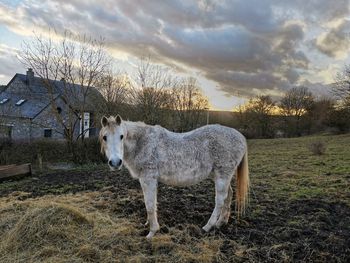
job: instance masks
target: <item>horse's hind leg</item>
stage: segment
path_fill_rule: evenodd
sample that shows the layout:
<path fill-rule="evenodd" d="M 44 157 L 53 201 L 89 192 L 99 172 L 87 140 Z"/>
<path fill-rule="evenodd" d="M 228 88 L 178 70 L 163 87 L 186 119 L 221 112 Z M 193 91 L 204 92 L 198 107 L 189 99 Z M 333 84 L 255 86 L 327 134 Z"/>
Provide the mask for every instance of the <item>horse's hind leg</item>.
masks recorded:
<path fill-rule="evenodd" d="M 203 230 L 207 232 L 216 224 L 218 220 L 225 203 L 226 198 L 227 200 L 229 189 L 230 183 L 232 176 L 225 177 L 218 175 L 215 179 L 215 188 L 216 192 L 215 201 L 215 207 L 210 218 L 207 223 L 203 228 Z"/>
<path fill-rule="evenodd" d="M 219 227 L 224 224 L 227 224 L 230 216 L 231 210 L 231 204 L 233 195 L 233 191 L 231 185 L 229 185 L 228 189 L 228 193 L 226 198 L 224 202 L 224 205 L 221 211 L 220 216 L 217 222 L 216 223 L 216 227 Z"/>

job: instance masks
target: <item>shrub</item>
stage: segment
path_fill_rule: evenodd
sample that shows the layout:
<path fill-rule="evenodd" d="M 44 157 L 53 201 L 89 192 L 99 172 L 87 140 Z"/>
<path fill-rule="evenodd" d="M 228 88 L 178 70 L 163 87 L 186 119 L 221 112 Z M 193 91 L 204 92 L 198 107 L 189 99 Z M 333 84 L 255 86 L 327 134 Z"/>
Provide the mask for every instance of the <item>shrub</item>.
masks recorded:
<path fill-rule="evenodd" d="M 316 142 L 311 143 L 309 146 L 310 151 L 315 155 L 323 155 L 326 151 L 326 147 L 325 143 L 320 141 L 316 141 Z"/>
<path fill-rule="evenodd" d="M 36 140 L 31 142 L 25 141 L 10 141 L 6 140 L 0 141 L 0 164 L 9 164 L 32 163 L 37 162 L 38 155 L 42 155 L 42 162 L 69 162 L 73 161 L 77 163 L 100 163 L 103 161 L 103 157 L 100 153 L 100 147 L 97 138 L 87 138 L 82 141 L 75 142 L 74 147 L 75 150 L 74 155 L 70 152 L 65 141 L 51 140 Z"/>
<path fill-rule="evenodd" d="M 76 142 L 75 149 L 76 150 L 75 157 L 75 161 L 78 163 L 84 163 L 89 162 L 96 163 L 100 163 L 103 161 L 103 157 L 100 152 L 100 145 L 97 138 L 95 137 L 91 137 L 93 138 L 86 138 L 82 141 L 80 141 Z"/>

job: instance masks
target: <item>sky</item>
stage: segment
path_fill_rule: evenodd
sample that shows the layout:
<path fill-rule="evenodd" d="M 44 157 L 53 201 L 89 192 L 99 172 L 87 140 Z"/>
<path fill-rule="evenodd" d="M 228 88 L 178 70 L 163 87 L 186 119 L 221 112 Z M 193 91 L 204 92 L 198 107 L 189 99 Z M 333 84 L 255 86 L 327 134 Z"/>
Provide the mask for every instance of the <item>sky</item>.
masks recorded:
<path fill-rule="evenodd" d="M 33 33 L 47 35 L 50 27 L 61 33 L 67 30 L 77 34 L 86 34 L 96 38 L 103 37 L 106 41 L 108 51 L 115 59 L 117 66 L 127 71 L 132 70 L 138 58 L 149 55 L 155 63 L 173 67 L 181 75 L 196 77 L 209 100 L 212 109 L 230 110 L 257 95 L 270 95 L 277 99 L 294 86 L 305 85 L 317 96 L 324 96 L 330 93 L 330 88 L 335 76 L 345 65 L 350 63 L 350 23 L 349 0 L 296 0 L 292 1 L 274 0 L 134 0 L 0 0 L 0 84 L 7 84 L 16 72 L 22 72 L 26 70 L 19 60 L 22 42 L 31 38 Z"/>

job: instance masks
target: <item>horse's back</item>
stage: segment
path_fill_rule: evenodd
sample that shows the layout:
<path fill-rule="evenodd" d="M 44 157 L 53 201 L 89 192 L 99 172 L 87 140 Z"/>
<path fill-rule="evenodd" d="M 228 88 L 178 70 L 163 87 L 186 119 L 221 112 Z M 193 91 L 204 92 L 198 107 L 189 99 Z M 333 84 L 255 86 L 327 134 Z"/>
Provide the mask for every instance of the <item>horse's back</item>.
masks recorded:
<path fill-rule="evenodd" d="M 211 172 L 218 167 L 222 167 L 233 170 L 238 164 L 242 158 L 245 152 L 246 144 L 244 136 L 234 129 L 219 125 L 207 125 L 189 132 L 183 133 L 175 133 L 165 130 L 160 130 L 157 145 L 157 157 L 158 166 L 161 178 L 164 183 L 179 185 L 186 185 L 196 183 L 208 177 Z"/>
<path fill-rule="evenodd" d="M 182 137 L 185 140 L 210 140 L 211 147 L 215 148 L 218 146 L 222 146 L 223 148 L 228 150 L 237 147 L 242 148 L 240 147 L 246 148 L 246 140 L 244 136 L 240 132 L 233 128 L 216 124 L 210 124 L 212 125 L 207 125 L 183 134 Z"/>
<path fill-rule="evenodd" d="M 180 145 L 181 147 L 188 148 L 198 147 L 202 150 L 208 150 L 214 158 L 215 155 L 221 155 L 224 159 L 226 154 L 230 155 L 231 152 L 239 152 L 242 156 L 245 152 L 247 147 L 245 138 L 240 132 L 233 128 L 216 124 L 210 124 L 185 133 L 175 133 L 165 130 L 165 133 L 162 139 L 173 142 L 175 146 L 176 145 Z"/>
<path fill-rule="evenodd" d="M 213 162 L 214 168 L 219 167 L 226 167 L 229 169 L 236 168 L 239 163 L 242 159 L 247 149 L 246 139 L 240 132 L 233 128 L 216 124 L 204 126 L 198 129 L 198 133 L 204 133 L 205 137 L 210 138 L 210 144 L 209 149 Z"/>

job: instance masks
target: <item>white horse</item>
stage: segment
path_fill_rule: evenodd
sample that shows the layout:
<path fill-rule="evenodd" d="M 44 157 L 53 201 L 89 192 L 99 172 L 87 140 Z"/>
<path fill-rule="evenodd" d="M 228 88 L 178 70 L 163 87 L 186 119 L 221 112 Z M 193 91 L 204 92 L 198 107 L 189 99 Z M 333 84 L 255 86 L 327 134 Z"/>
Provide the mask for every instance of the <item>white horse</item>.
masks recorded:
<path fill-rule="evenodd" d="M 243 213 L 248 199 L 249 181 L 247 153 L 247 144 L 244 136 L 234 129 L 218 125 L 209 125 L 184 133 L 177 133 L 171 132 L 160 126 L 152 126 L 139 122 L 124 121 L 119 115 L 115 117 L 103 117 L 101 121 L 102 127 L 100 133 L 101 151 L 107 156 L 109 165 L 112 170 L 121 168 L 123 163 L 133 177 L 139 180 L 143 191 L 145 204 L 147 212 L 147 223 L 150 227 L 150 231 L 146 238 L 152 238 L 159 229 L 157 217 L 157 182 L 175 186 L 185 186 L 195 184 L 209 177 L 213 178 L 216 192 L 215 201 L 215 207 L 209 220 L 203 228 L 207 232 L 214 226 L 219 227 L 229 221 L 231 203 L 233 191 L 230 185 L 232 177 L 236 173 L 236 208 L 238 215 Z"/>

